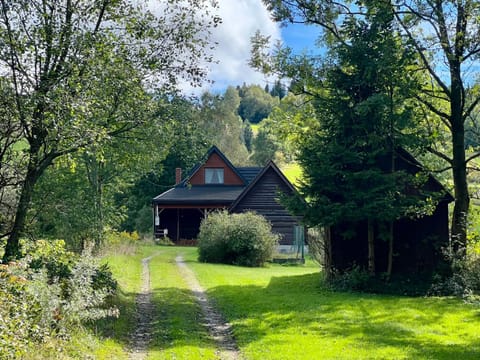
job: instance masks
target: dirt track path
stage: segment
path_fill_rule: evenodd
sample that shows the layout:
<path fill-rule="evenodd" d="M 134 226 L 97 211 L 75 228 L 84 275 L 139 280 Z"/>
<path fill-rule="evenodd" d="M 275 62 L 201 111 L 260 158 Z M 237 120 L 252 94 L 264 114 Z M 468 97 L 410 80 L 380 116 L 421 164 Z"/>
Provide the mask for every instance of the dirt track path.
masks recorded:
<path fill-rule="evenodd" d="M 208 299 L 204 290 L 199 283 L 194 274 L 188 267 L 181 256 L 177 256 L 175 260 L 182 276 L 190 288 L 201 307 L 204 317 L 204 324 L 215 341 L 218 347 L 217 354 L 218 357 L 223 360 L 230 360 L 241 359 L 238 347 L 232 335 L 230 325 L 226 322 L 218 311 Z"/>
<path fill-rule="evenodd" d="M 131 342 L 130 346 L 131 350 L 130 355 L 130 360 L 142 360 L 146 359 L 148 351 L 148 346 L 152 338 L 153 329 L 152 328 L 152 322 L 154 321 L 155 311 L 154 305 L 151 298 L 150 277 L 149 264 L 151 259 L 160 253 L 156 253 L 149 257 L 142 259 L 142 283 L 141 292 L 137 295 L 136 302 L 136 325 L 135 330 L 131 335 Z"/>

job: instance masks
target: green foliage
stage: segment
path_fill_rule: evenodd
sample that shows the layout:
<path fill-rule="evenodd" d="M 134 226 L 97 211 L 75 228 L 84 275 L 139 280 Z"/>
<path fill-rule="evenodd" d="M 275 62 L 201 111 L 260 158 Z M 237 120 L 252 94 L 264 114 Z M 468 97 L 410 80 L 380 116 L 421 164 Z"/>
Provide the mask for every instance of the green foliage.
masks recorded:
<path fill-rule="evenodd" d="M 204 93 L 201 98 L 201 106 L 199 114 L 199 118 L 200 126 L 208 142 L 213 145 L 216 145 L 226 156 L 233 163 L 238 166 L 247 165 L 248 161 L 248 151 L 245 144 L 244 133 L 244 123 L 238 114 L 239 106 L 239 97 L 238 90 L 229 86 L 223 95 L 215 95 L 208 93 Z"/>
<path fill-rule="evenodd" d="M 447 278 L 441 277 L 437 277 L 429 292 L 434 295 L 451 296 L 451 295 L 465 298 L 468 301 L 474 301 L 478 302 L 480 298 L 480 256 L 477 254 L 470 254 L 465 260 L 453 259 L 455 270 L 453 274 Z"/>
<path fill-rule="evenodd" d="M 196 104 L 188 99 L 178 96 L 167 99 L 162 98 L 157 101 L 155 119 L 162 124 L 161 128 L 162 136 L 152 134 L 144 136 L 151 142 L 151 146 L 145 150 L 155 156 L 149 163 L 149 169 L 144 169 L 141 173 L 135 172 L 133 180 L 125 190 L 121 192 L 116 191 L 115 198 L 115 208 L 125 209 L 126 216 L 121 223 L 120 229 L 131 232 L 136 230 L 142 234 L 151 234 L 152 227 L 151 199 L 171 187 L 175 184 L 175 168 L 179 167 L 185 171 L 194 165 L 211 145 L 214 138 L 209 138 L 208 129 L 200 119 L 200 112 Z"/>
<path fill-rule="evenodd" d="M 46 269 L 49 277 L 52 281 L 56 278 L 65 279 L 72 275 L 72 269 L 78 257 L 73 253 L 65 250 L 65 242 L 62 240 L 38 240 L 32 243 L 28 243 L 25 249 L 29 256 L 29 267 L 35 270 Z"/>
<path fill-rule="evenodd" d="M 254 163 L 259 166 L 266 166 L 267 162 L 275 158 L 275 153 L 279 147 L 274 139 L 264 127 L 260 127 L 257 134 L 253 139 L 252 143 L 253 153 L 251 158 Z"/>
<path fill-rule="evenodd" d="M 470 197 L 467 179 L 468 165 L 476 156 L 469 156 L 466 145 L 476 146 L 475 133 L 477 116 L 480 103 L 479 83 L 470 79 L 478 79 L 480 39 L 478 35 L 480 29 L 478 1 L 472 0 L 452 3 L 412 1 L 397 2 L 371 1 L 359 5 L 348 1 L 332 2 L 323 0 L 295 1 L 265 0 L 275 20 L 281 22 L 314 24 L 320 27 L 323 44 L 348 48 L 352 39 L 344 31 L 355 22 L 361 23 L 373 17 L 392 24 L 389 32 L 399 46 L 393 47 L 385 41 L 385 47 L 367 46 L 361 51 L 365 53 L 380 50 L 377 57 L 370 59 L 372 64 L 381 63 L 396 53 L 396 48 L 410 49 L 413 59 L 407 67 L 393 67 L 391 73 L 369 72 L 364 75 L 378 74 L 382 77 L 417 77 L 419 82 L 413 99 L 417 121 L 422 124 L 418 133 L 423 133 L 432 144 L 425 149 L 447 166 L 438 167 L 444 171 L 451 169 L 451 178 L 455 186 L 455 203 L 453 211 L 451 232 L 454 247 L 459 256 L 466 257 L 468 243 L 467 232 Z M 265 50 L 266 38 L 258 35 L 253 38 L 254 51 L 251 62 L 259 69 L 272 72 L 280 70 L 283 75 L 291 78 L 295 89 L 316 95 L 322 94 L 317 80 L 322 77 L 318 59 L 305 57 L 293 57 L 289 49 L 278 49 L 272 61 L 267 61 L 269 57 Z M 402 90 L 411 90 L 407 84 L 401 84 L 398 88 Z M 326 57 L 322 61 L 333 62 Z M 424 31 L 427 27 L 434 31 Z M 358 53 L 360 59 L 363 53 Z"/>
<path fill-rule="evenodd" d="M 221 20 L 214 14 L 215 4 L 209 1 L 191 1 L 186 5 L 179 1 L 173 1 L 154 12 L 146 2 L 114 1 L 95 2 L 83 0 L 74 2 L 57 0 L 35 1 L 12 1 L 0 9 L 0 15 L 4 20 L 0 25 L 0 32 L 4 40 L 0 54 L 0 63 L 3 69 L 2 76 L 8 90 L 3 93 L 2 103 L 15 104 L 15 112 L 0 112 L 3 117 L 12 117 L 11 123 L 15 126 L 8 131 L 28 143 L 24 150 L 26 161 L 22 163 L 14 189 L 19 192 L 18 201 L 14 205 L 15 221 L 11 225 L 4 256 L 5 260 L 18 257 L 20 253 L 19 241 L 24 229 L 35 186 L 44 173 L 54 162 L 83 151 L 87 156 L 93 176 L 89 180 L 96 193 L 94 225 L 103 232 L 103 216 L 100 208 L 101 190 L 98 186 L 105 177 L 97 171 L 102 165 L 102 149 L 126 132 L 133 136 L 132 131 L 149 123 L 150 97 L 148 93 L 153 87 L 164 93 L 174 93 L 180 82 L 185 81 L 194 85 L 200 83 L 206 76 L 204 64 L 212 59 L 206 50 L 211 29 Z M 7 149 L 13 148 L 16 143 L 7 139 Z M 0 183 L 0 191 L 6 186 Z M 1 169 L 7 164 L 2 162 Z"/>
<path fill-rule="evenodd" d="M 287 94 L 287 91 L 285 86 L 280 80 L 276 80 L 270 91 L 270 95 L 274 97 L 278 97 L 281 101 Z"/>
<path fill-rule="evenodd" d="M 254 137 L 254 133 L 253 132 L 252 127 L 248 121 L 245 125 L 244 130 L 244 137 L 245 145 L 248 151 L 251 152 L 252 150 L 252 141 Z"/>
<path fill-rule="evenodd" d="M 258 123 L 268 116 L 272 110 L 278 103 L 278 98 L 272 96 L 259 86 L 257 85 L 251 85 L 243 89 L 241 99 L 240 105 L 238 109 L 238 113 L 244 121 L 247 121 L 253 124 Z"/>
<path fill-rule="evenodd" d="M 361 268 L 357 266 L 353 266 L 350 270 L 343 273 L 334 275 L 331 281 L 333 288 L 342 291 L 363 291 L 368 292 L 369 288 L 368 284 L 372 276 L 366 270 Z"/>
<path fill-rule="evenodd" d="M 309 101 L 310 97 L 305 95 L 295 95 L 290 93 L 281 100 L 279 105 L 274 108 L 267 118 L 261 123 L 276 139 L 281 145 L 282 151 L 291 156 L 297 155 L 299 149 L 299 145 L 304 137 L 310 133 L 317 131 L 319 126 L 315 109 L 311 101 Z"/>
<path fill-rule="evenodd" d="M 296 139 L 300 142 L 299 161 L 304 171 L 301 193 L 309 201 L 305 211 L 303 204 L 294 200 L 293 209 L 305 215 L 305 220 L 311 225 L 328 226 L 350 221 L 354 223 L 360 221 L 384 222 L 393 221 L 403 216 L 420 215 L 430 204 L 429 196 L 422 193 L 420 179 L 424 178 L 409 173 L 403 168 L 397 167 L 401 155 L 397 154 L 399 148 L 410 146 L 418 140 L 411 131 L 414 126 L 411 98 L 419 85 L 416 78 L 405 73 L 405 69 L 415 61 L 410 47 L 400 47 L 399 38 L 392 33 L 392 19 L 380 10 L 370 14 L 364 19 L 346 18 L 340 32 L 343 39 L 348 39 L 348 43 L 339 41 L 332 44 L 330 51 L 331 61 L 316 67 L 317 79 L 307 79 L 313 105 L 313 109 L 318 125 L 304 124 L 315 131 L 297 130 L 303 136 Z"/>
<path fill-rule="evenodd" d="M 271 259 L 273 254 L 274 248 L 278 241 L 278 235 L 272 234 L 271 229 L 271 225 L 261 216 L 250 212 L 239 214 L 229 214 L 225 212 L 212 213 L 205 219 L 202 222 L 198 236 L 199 260 L 203 262 L 226 263 L 247 266 L 262 266 L 266 261 Z"/>

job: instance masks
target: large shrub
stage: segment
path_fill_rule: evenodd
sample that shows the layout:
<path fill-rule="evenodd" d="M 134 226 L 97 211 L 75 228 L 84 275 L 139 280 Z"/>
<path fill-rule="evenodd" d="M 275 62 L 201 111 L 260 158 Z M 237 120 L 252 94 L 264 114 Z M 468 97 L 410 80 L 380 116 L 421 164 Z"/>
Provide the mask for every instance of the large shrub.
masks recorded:
<path fill-rule="evenodd" d="M 199 261 L 206 262 L 233 264 L 245 266 L 262 266 L 266 261 L 271 259 L 275 247 L 278 242 L 278 235 L 272 233 L 271 226 L 269 222 L 263 217 L 254 213 L 250 212 L 238 214 L 229 214 L 225 211 L 211 214 L 205 219 L 202 222 L 198 239 L 199 255 Z"/>

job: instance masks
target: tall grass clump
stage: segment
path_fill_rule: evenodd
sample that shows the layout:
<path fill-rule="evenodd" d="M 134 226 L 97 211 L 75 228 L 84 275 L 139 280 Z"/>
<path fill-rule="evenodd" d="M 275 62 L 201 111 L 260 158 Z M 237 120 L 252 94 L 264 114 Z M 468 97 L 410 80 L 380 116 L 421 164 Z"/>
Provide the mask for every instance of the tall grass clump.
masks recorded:
<path fill-rule="evenodd" d="M 278 242 L 278 235 L 273 233 L 269 222 L 263 217 L 252 212 L 237 214 L 232 214 L 225 211 L 211 214 L 202 221 L 198 238 L 199 261 L 204 262 L 232 264 L 252 267 L 264 265 L 266 261 L 271 260 L 275 247 Z"/>

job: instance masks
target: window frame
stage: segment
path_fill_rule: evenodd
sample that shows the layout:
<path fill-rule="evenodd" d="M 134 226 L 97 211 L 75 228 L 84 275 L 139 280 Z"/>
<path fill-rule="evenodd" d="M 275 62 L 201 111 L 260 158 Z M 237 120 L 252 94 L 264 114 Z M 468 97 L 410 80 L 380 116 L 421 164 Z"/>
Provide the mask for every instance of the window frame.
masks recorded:
<path fill-rule="evenodd" d="M 204 180 L 206 185 L 223 185 L 225 180 L 225 169 L 221 167 L 206 167 L 204 170 Z M 214 182 L 210 181 L 216 176 L 218 178 L 219 182 Z M 213 171 L 213 173 L 209 176 L 207 175 L 207 171 Z"/>

